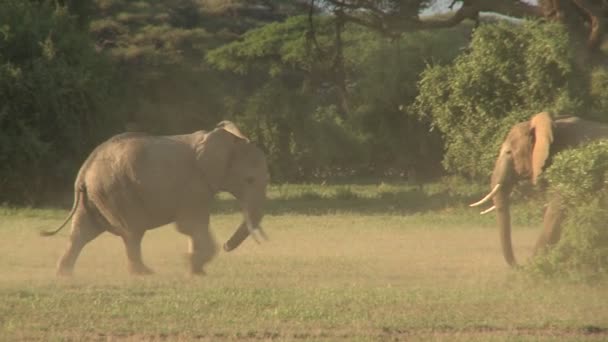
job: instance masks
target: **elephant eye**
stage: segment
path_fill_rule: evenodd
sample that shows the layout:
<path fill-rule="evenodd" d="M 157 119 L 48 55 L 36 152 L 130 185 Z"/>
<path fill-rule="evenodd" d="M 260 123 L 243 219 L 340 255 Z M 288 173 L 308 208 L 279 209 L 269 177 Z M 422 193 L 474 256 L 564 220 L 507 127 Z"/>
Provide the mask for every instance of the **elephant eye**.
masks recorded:
<path fill-rule="evenodd" d="M 251 184 L 254 183 L 254 179 L 255 180 L 253 176 L 249 176 L 245 178 L 245 180 L 247 184 Z"/>

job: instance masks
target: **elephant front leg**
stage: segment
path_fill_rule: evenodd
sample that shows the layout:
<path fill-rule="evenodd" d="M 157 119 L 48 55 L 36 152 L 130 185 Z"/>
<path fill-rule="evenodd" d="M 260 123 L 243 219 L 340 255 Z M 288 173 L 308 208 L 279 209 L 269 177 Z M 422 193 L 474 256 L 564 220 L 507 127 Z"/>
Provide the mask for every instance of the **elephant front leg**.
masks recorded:
<path fill-rule="evenodd" d="M 202 216 L 198 215 L 193 217 L 187 216 L 183 216 L 179 219 L 176 224 L 178 231 L 188 236 L 188 247 L 190 267 L 191 274 L 202 275 L 204 274 L 203 266 L 209 262 L 215 255 L 217 250 L 214 240 L 209 230 L 209 216 L 207 215 Z"/>
<path fill-rule="evenodd" d="M 143 238 L 145 231 L 137 231 L 131 232 L 122 236 L 126 249 L 128 260 L 129 273 L 139 275 L 153 274 L 151 273 L 155 273 L 143 263 L 141 249 L 141 242 Z"/>
<path fill-rule="evenodd" d="M 216 255 L 217 248 L 210 233 L 206 228 L 193 234 L 189 234 L 188 248 L 190 257 L 190 269 L 192 274 L 204 275 L 203 266 L 211 260 Z"/>
<path fill-rule="evenodd" d="M 543 224 L 543 230 L 536 243 L 533 254 L 536 255 L 543 252 L 546 248 L 557 243 L 561 236 L 561 224 L 564 218 L 564 205 L 562 197 L 558 195 L 555 195 L 548 204 L 544 215 Z"/>

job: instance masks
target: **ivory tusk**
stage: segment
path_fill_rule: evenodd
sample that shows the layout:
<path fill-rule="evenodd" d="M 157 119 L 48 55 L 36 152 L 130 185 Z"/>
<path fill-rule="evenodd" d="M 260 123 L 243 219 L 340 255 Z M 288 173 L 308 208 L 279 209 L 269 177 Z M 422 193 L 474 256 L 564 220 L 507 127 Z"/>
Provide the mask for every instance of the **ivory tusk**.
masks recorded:
<path fill-rule="evenodd" d="M 501 184 L 499 183 L 498 183 L 489 194 L 484 197 L 484 198 L 477 202 L 469 205 L 471 207 L 479 206 L 480 205 L 485 203 L 493 197 L 499 189 Z"/>
<path fill-rule="evenodd" d="M 246 222 L 247 226 L 249 233 L 249 234 L 255 242 L 259 244 L 260 242 L 258 238 L 256 233 L 256 229 L 253 226 L 248 216 L 246 219 Z"/>
<path fill-rule="evenodd" d="M 260 244 L 260 241 L 258 237 L 257 236 L 257 231 L 255 229 L 251 229 L 253 230 L 250 230 L 250 235 L 253 240 L 257 243 Z"/>
<path fill-rule="evenodd" d="M 496 208 L 493 204 L 493 206 L 481 212 L 480 215 L 483 215 L 488 213 L 496 209 Z"/>

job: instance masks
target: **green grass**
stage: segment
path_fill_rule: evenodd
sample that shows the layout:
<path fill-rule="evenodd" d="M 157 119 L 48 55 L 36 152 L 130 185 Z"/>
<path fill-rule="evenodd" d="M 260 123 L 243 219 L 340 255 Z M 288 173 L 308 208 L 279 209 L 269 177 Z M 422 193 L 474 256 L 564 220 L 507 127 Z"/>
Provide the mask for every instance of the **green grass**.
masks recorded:
<path fill-rule="evenodd" d="M 63 279 L 54 277 L 54 265 L 67 243 L 68 230 L 53 238 L 39 238 L 37 231 L 60 223 L 66 210 L 1 208 L 0 217 L 0 340 L 179 340 L 376 341 L 380 340 L 501 341 L 575 341 L 608 339 L 607 283 L 541 282 L 509 269 L 502 259 L 493 217 L 479 217 L 477 210 L 466 208 L 470 196 L 452 195 L 443 184 L 426 185 L 422 190 L 406 185 L 299 185 L 271 187 L 269 212 L 263 224 L 271 240 L 258 245 L 249 239 L 233 253 L 220 252 L 208 266 L 204 277 L 189 277 L 186 265 L 186 238 L 167 226 L 149 232 L 142 243 L 145 262 L 157 272 L 149 277 L 132 277 L 127 274 L 125 253 L 120 239 L 106 233 L 84 248 L 73 278 Z M 538 231 L 537 205 L 516 205 L 513 215 L 520 223 L 513 231 L 515 250 L 521 262 L 530 254 Z M 241 220 L 231 201 L 221 196 L 211 223 L 218 242 L 224 242 Z M 470 198 L 479 197 L 479 189 L 472 191 Z"/>

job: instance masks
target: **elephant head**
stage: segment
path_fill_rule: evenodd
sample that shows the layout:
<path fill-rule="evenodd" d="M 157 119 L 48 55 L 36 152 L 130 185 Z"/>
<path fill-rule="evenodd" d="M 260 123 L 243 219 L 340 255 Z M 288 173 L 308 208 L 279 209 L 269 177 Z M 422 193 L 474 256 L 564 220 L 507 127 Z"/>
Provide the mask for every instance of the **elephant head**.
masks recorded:
<path fill-rule="evenodd" d="M 494 202 L 494 206 L 486 212 L 496 209 L 503 255 L 507 263 L 512 266 L 516 264 L 512 247 L 509 202 L 509 195 L 517 181 L 529 178 L 535 185 L 549 155 L 550 147 L 553 141 L 553 121 L 549 113 L 543 112 L 536 115 L 529 121 L 517 124 L 511 129 L 501 147 L 491 178 L 491 185 L 492 191 L 483 199 L 471 206 L 481 205 L 491 198 Z"/>
<path fill-rule="evenodd" d="M 269 182 L 269 174 L 265 154 L 256 146 L 230 121 L 222 121 L 214 130 L 204 135 L 202 142 L 196 145 L 196 160 L 209 186 L 215 191 L 225 191 L 231 193 L 238 201 L 243 213 L 243 221 L 223 247 L 226 252 L 235 249 L 250 235 L 257 241 L 256 233 L 260 233 L 263 238 L 267 239 L 266 235 L 260 225 L 263 215 L 263 208 L 266 197 L 266 188 Z"/>

